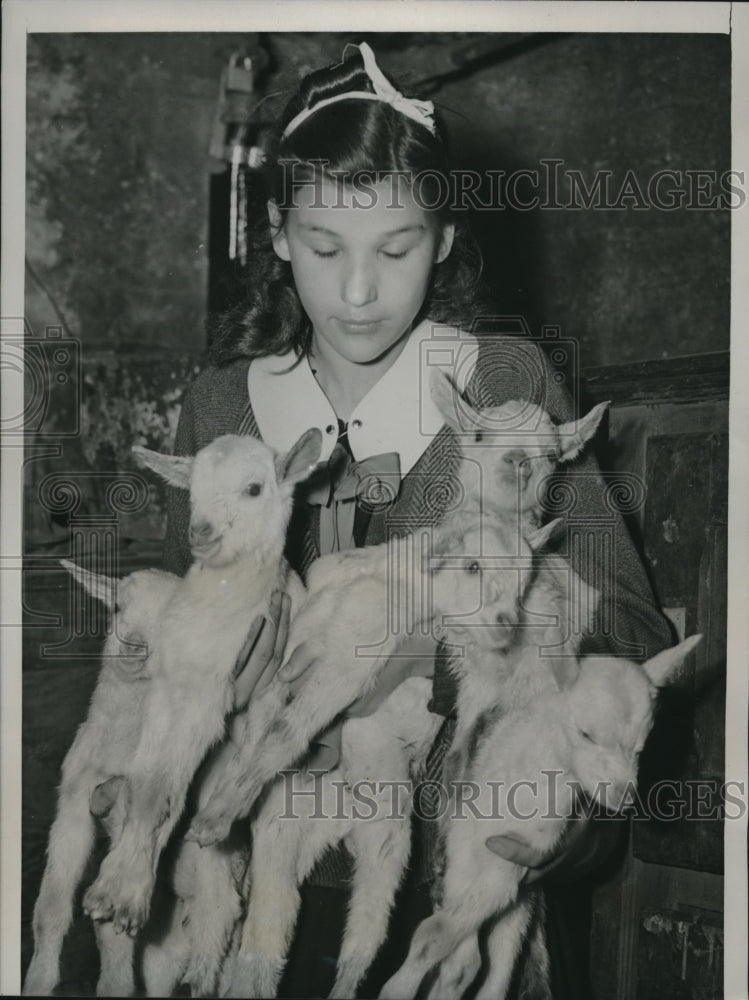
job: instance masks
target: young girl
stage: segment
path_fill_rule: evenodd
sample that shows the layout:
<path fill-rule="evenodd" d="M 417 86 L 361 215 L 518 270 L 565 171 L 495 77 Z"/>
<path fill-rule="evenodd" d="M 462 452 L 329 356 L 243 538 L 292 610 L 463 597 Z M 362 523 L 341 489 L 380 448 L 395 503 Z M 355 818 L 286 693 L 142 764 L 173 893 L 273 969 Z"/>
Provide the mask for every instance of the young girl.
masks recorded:
<path fill-rule="evenodd" d="M 456 437 L 444 424 L 429 396 L 430 365 L 448 363 L 461 390 L 477 406 L 496 405 L 511 398 L 528 398 L 543 405 L 558 422 L 572 418 L 570 402 L 537 346 L 519 338 L 468 335 L 481 311 L 478 282 L 481 263 L 462 214 L 450 203 L 445 130 L 431 103 L 404 97 L 382 74 L 369 47 L 363 44 L 344 54 L 348 57 L 305 78 L 283 114 L 276 146 L 266 162 L 267 214 L 258 225 L 247 281 L 247 301 L 224 320 L 212 350 L 212 362 L 186 392 L 175 451 L 191 455 L 221 433 L 250 433 L 283 451 L 308 427 L 319 426 L 325 443 L 320 473 L 301 489 L 289 534 L 287 558 L 302 575 L 317 556 L 343 548 L 379 543 L 396 534 L 437 523 L 447 510 L 460 457 Z M 304 886 L 302 912 L 281 989 L 281 996 L 325 996 L 333 982 L 351 870 L 349 855 L 341 848 L 324 855 Z M 656 608 L 646 577 L 619 516 L 615 518 L 613 578 L 572 554 L 575 569 L 602 591 L 602 609 L 616 609 L 615 630 L 603 627 L 587 641 L 585 652 L 610 648 L 612 641 L 637 644 L 648 657 L 671 642 L 668 627 Z M 360 994 L 372 997 L 405 957 L 412 930 L 431 909 L 429 890 L 434 874 L 431 830 L 426 822 L 416 832 L 410 870 L 396 903 L 388 939 Z M 431 710 L 446 717 L 427 765 L 427 777 L 436 779 L 453 730 L 453 691 L 438 657 Z M 592 457 L 576 464 L 574 517 L 582 523 L 604 510 L 604 483 Z M 166 567 L 182 573 L 189 562 L 187 497 L 170 491 Z M 266 667 L 272 646 L 283 642 L 289 602 L 282 601 L 281 624 L 269 622 L 244 674 L 245 697 Z M 435 644 L 410 642 L 411 659 L 398 659 L 384 687 L 391 687 L 410 670 L 434 674 Z M 309 666 L 303 645 L 288 653 L 282 677 L 301 683 Z M 550 861 L 524 853 L 523 845 L 494 843 L 490 849 L 533 868 Z M 563 987 L 558 971 L 566 956 L 552 945 L 557 995 L 585 996 L 584 979 Z M 336 739 L 335 732 L 323 735 L 315 763 L 334 764 Z M 590 849 L 590 836 L 581 837 L 550 865 L 572 867 L 576 851 Z M 356 622 L 345 623 L 356 642 Z"/>

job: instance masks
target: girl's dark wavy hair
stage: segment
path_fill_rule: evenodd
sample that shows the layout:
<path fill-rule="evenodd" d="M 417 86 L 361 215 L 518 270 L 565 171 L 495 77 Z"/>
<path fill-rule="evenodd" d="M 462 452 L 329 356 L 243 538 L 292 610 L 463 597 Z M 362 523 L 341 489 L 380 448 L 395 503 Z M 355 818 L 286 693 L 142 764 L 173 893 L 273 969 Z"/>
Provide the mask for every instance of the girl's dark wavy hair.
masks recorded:
<path fill-rule="evenodd" d="M 302 109 L 311 108 L 325 98 L 357 90 L 374 91 L 359 50 L 343 62 L 309 73 L 286 107 L 264 165 L 266 196 L 275 200 L 284 216 L 284 205 L 293 204 L 293 183 L 320 176 L 320 160 L 326 164 L 325 174 L 347 177 L 362 173 L 375 179 L 402 171 L 411 176 L 422 174 L 420 189 L 423 205 L 437 205 L 433 210 L 438 224 L 454 223 L 455 236 L 450 255 L 434 267 L 428 292 L 416 321 L 426 318 L 453 326 L 468 326 L 481 311 L 482 301 L 479 285 L 482 266 L 481 254 L 463 216 L 452 211 L 444 189 L 449 188 L 446 131 L 440 116 L 435 112 L 435 133 L 383 102 L 358 99 L 336 102 L 307 117 L 287 138 L 282 138 L 284 128 Z M 311 328 L 296 291 L 289 263 L 280 259 L 274 251 L 264 202 L 248 235 L 248 262 L 241 301 L 216 321 L 208 360 L 217 365 L 225 364 L 238 357 L 283 354 L 293 349 L 300 358 L 310 349 Z"/>

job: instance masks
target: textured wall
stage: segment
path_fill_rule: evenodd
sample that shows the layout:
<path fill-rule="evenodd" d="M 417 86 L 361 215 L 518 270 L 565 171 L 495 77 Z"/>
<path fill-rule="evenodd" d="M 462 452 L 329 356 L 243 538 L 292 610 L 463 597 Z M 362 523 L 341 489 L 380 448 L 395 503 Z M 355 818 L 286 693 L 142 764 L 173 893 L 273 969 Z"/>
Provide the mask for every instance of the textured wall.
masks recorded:
<path fill-rule="evenodd" d="M 508 208 L 472 212 L 474 227 L 483 244 L 488 278 L 502 313 L 523 313 L 534 332 L 544 323 L 561 325 L 564 334 L 580 339 L 583 365 L 609 364 L 729 349 L 730 211 L 689 207 L 689 202 L 707 204 L 721 189 L 705 179 L 706 195 L 693 195 L 687 171 L 713 171 L 719 176 L 730 167 L 730 42 L 726 36 L 593 34 L 552 36 L 367 35 L 383 66 L 406 85 L 445 73 L 453 76 L 432 96 L 449 124 L 456 167 L 477 170 L 538 170 L 543 178 L 543 159 L 561 159 L 557 203 L 567 205 L 572 199 L 565 171 L 579 171 L 589 188 L 599 171 L 610 171 L 608 204 L 614 204 L 631 170 L 631 196 L 621 198 L 622 209 L 555 209 L 542 207 L 524 211 Z M 267 41 L 278 68 L 268 79 L 268 91 L 288 88 L 299 73 L 339 57 L 345 42 L 361 36 L 272 36 Z M 684 191 L 684 208 L 660 210 L 648 194 L 649 179 L 663 169 L 677 171 L 678 181 L 667 180 L 661 189 L 664 199 L 669 187 Z M 517 195 L 525 202 L 532 193 L 528 182 L 520 182 Z"/>
<path fill-rule="evenodd" d="M 29 201 L 28 252 L 31 263 L 56 296 L 71 326 L 87 346 L 176 351 L 202 349 L 207 265 L 208 138 L 220 67 L 242 35 L 40 35 L 30 39 L 28 127 Z M 726 171 L 730 153 L 729 92 L 730 52 L 727 36 L 591 35 L 547 36 L 385 34 L 369 37 L 385 67 L 407 82 L 457 70 L 473 59 L 483 60 L 483 68 L 446 84 L 433 96 L 450 124 L 457 166 L 485 170 L 538 169 L 543 158 L 563 159 L 559 202 L 568 201 L 564 170 L 578 170 L 589 185 L 599 170 L 610 170 L 612 198 L 631 169 L 642 189 L 658 169 Z M 531 324 L 556 323 L 583 342 L 585 364 L 604 364 L 728 348 L 729 211 L 634 208 L 635 196 L 622 211 L 548 209 L 483 211 L 475 219 L 487 256 L 487 273 L 504 312 L 522 312 Z M 302 72 L 338 57 L 349 35 L 276 34 L 264 39 L 273 61 L 262 85 L 266 92 L 287 91 Z M 51 308 L 38 287 L 30 280 L 28 310 L 32 324 L 47 321 Z"/>

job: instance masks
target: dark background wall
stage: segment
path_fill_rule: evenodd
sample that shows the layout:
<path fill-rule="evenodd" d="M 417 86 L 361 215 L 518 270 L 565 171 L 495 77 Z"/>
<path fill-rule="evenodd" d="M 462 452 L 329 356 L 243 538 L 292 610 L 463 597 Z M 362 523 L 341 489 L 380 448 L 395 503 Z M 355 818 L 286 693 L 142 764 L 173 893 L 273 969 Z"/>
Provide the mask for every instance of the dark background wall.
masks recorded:
<path fill-rule="evenodd" d="M 208 255 L 209 136 L 222 64 L 245 39 L 238 35 L 126 35 L 33 35 L 29 41 L 28 92 L 28 258 L 89 354 L 109 350 L 155 354 L 199 353 L 203 349 Z M 446 74 L 451 76 L 432 96 L 450 124 L 456 167 L 498 170 L 540 169 L 542 159 L 562 159 L 559 203 L 569 200 L 563 172 L 577 169 L 589 185 L 598 171 L 610 170 L 612 200 L 631 170 L 647 199 L 646 184 L 657 170 L 684 172 L 728 170 L 730 152 L 730 49 L 727 35 L 539 35 L 383 34 L 369 37 L 384 67 L 407 84 Z M 523 312 L 532 328 L 542 322 L 560 324 L 565 334 L 579 338 L 586 366 L 673 356 L 728 348 L 729 212 L 713 209 L 636 207 L 636 194 L 621 210 L 511 209 L 478 213 L 475 222 L 487 255 L 487 275 L 505 312 Z M 302 72 L 339 57 L 350 34 L 276 34 L 260 39 L 272 62 L 260 81 L 258 95 L 288 91 Z M 57 321 L 41 288 L 29 279 L 27 314 L 34 327 Z M 284 100 L 268 102 L 269 113 Z"/>

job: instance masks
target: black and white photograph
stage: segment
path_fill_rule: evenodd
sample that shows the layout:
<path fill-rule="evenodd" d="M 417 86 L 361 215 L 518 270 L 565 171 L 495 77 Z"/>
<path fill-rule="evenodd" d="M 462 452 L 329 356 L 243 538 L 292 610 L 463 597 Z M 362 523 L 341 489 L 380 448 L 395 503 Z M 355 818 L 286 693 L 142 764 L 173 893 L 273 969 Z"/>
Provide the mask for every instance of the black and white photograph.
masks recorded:
<path fill-rule="evenodd" d="M 220 1 L 213 4 L 10 0 L 3 6 L 2 569 L 0 995 L 484 1000 L 742 1000 L 747 990 L 748 455 L 745 394 L 749 160 L 743 112 L 749 111 L 748 12 L 733 4 Z"/>

